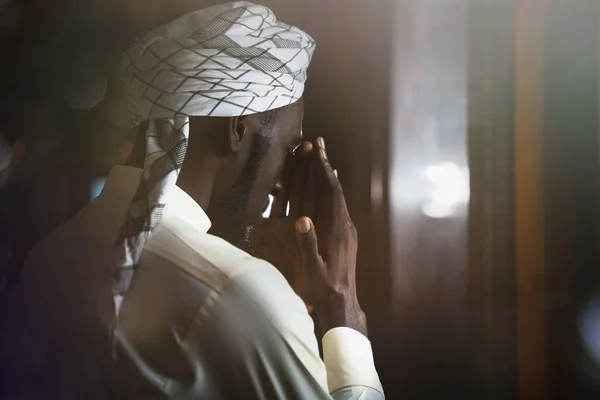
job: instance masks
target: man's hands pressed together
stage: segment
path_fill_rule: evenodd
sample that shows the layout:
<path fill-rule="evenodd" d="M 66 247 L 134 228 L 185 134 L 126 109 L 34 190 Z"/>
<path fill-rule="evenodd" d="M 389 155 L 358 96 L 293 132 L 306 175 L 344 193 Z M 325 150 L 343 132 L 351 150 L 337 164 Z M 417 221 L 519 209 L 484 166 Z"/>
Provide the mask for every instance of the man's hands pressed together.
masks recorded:
<path fill-rule="evenodd" d="M 288 276 L 295 291 L 305 302 L 310 310 L 314 309 L 324 334 L 334 327 L 349 327 L 367 335 L 366 318 L 358 302 L 355 281 L 357 245 L 357 233 L 348 212 L 341 185 L 327 158 L 323 139 L 319 138 L 313 146 L 310 142 L 303 142 L 293 159 L 288 161 L 284 175 L 283 189 L 276 195 L 264 237 L 254 254 L 271 262 Z M 288 202 L 290 211 L 286 217 Z"/>

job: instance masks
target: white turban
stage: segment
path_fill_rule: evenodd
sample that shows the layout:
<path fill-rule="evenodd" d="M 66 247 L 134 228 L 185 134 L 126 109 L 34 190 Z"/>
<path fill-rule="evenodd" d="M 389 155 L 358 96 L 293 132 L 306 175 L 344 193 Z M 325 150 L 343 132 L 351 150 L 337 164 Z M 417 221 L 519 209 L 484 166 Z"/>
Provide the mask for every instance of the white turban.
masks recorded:
<path fill-rule="evenodd" d="M 220 116 L 229 117 L 256 113 L 282 107 L 295 102 L 302 96 L 307 70 L 315 45 L 310 36 L 296 28 L 277 21 L 272 11 L 265 7 L 247 2 L 235 2 L 190 13 L 149 33 L 125 53 L 122 66 L 122 77 L 129 94 L 131 104 L 142 119 L 166 118 L 180 115 L 193 116 Z"/>
<path fill-rule="evenodd" d="M 276 109 L 296 102 L 303 94 L 306 73 L 315 45 L 311 37 L 299 29 L 277 21 L 273 12 L 266 7 L 243 1 L 225 4 L 190 13 L 147 34 L 124 54 L 122 66 L 122 79 L 130 98 L 130 103 L 136 115 L 143 120 L 150 119 L 147 135 L 147 152 L 141 179 L 117 241 L 118 265 L 114 273 L 113 289 L 117 310 L 123 295 L 127 290 L 149 234 L 158 222 L 167 203 L 169 191 L 174 187 L 186 153 L 189 130 L 189 116 L 210 116 L 233 117 Z"/>

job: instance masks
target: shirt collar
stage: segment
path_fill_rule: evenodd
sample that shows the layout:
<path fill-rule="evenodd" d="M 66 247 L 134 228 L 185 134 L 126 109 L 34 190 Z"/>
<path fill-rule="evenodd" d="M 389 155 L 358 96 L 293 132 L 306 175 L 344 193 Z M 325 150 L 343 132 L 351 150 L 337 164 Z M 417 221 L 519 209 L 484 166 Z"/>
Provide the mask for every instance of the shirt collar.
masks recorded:
<path fill-rule="evenodd" d="M 201 207 L 185 192 L 176 185 L 171 191 L 166 207 L 161 218 L 160 224 L 167 227 L 178 230 L 183 227 L 191 227 L 204 233 L 208 232 L 211 226 L 211 221 Z M 101 194 L 104 197 L 111 194 L 120 194 L 132 197 L 137 189 L 142 172 L 142 170 L 138 168 L 127 166 L 116 166 L 111 169 Z"/>

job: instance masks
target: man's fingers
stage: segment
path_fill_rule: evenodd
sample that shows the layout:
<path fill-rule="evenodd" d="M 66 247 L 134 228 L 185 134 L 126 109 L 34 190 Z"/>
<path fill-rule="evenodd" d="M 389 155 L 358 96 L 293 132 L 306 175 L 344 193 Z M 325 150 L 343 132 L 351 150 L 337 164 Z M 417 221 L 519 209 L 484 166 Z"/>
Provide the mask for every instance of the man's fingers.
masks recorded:
<path fill-rule="evenodd" d="M 316 151 L 311 151 L 307 165 L 307 174 L 302 199 L 302 209 L 301 211 L 302 215 L 307 216 L 316 221 L 318 217 L 317 212 L 317 179 L 318 157 L 319 157 Z"/>
<path fill-rule="evenodd" d="M 337 178 L 337 174 L 332 168 L 328 159 L 324 144 L 324 140 L 320 137 L 317 141 L 317 146 L 318 160 L 318 176 L 321 180 L 321 184 L 325 183 L 328 186 L 333 189 L 340 189 L 341 187 Z"/>
<path fill-rule="evenodd" d="M 319 218 L 321 218 L 321 212 L 331 219 L 336 220 L 347 217 L 348 212 L 341 184 L 338 179 L 338 172 L 332 168 L 327 156 L 324 145 L 324 140 L 317 140 L 317 147 L 314 152 L 318 154 L 317 175 L 320 199 L 322 197 L 323 203 L 319 207 Z M 322 249 L 324 252 L 326 249 Z"/>
<path fill-rule="evenodd" d="M 294 217 L 299 217 L 301 213 L 303 192 L 304 188 L 307 170 L 307 164 L 312 148 L 312 144 L 309 142 L 303 142 L 297 151 L 294 163 L 290 190 L 289 194 L 290 210 L 289 216 Z"/>
<path fill-rule="evenodd" d="M 319 254 L 317 237 L 314 226 L 310 218 L 306 217 L 301 217 L 296 222 L 296 235 L 304 267 L 317 267 L 323 263 Z"/>

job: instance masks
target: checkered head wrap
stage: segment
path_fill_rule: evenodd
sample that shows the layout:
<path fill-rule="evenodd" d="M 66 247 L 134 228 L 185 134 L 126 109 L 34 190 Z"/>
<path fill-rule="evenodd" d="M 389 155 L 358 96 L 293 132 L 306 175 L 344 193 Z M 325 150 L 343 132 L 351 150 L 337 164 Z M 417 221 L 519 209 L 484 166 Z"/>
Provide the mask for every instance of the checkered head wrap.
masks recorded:
<path fill-rule="evenodd" d="M 127 90 L 134 113 L 141 120 L 150 120 L 147 132 L 147 152 L 140 183 L 131 204 L 117 242 L 119 259 L 117 268 L 114 272 L 113 291 L 118 312 L 121 298 L 128 289 L 148 236 L 160 219 L 168 200 L 169 192 L 175 185 L 186 154 L 190 116 L 234 117 L 276 109 L 296 102 L 303 94 L 306 73 L 315 45 L 311 37 L 299 29 L 278 21 L 272 11 L 266 7 L 243 1 L 212 7 L 187 14 L 149 33 L 130 48 L 124 55 L 122 65 L 122 79 Z"/>

